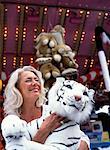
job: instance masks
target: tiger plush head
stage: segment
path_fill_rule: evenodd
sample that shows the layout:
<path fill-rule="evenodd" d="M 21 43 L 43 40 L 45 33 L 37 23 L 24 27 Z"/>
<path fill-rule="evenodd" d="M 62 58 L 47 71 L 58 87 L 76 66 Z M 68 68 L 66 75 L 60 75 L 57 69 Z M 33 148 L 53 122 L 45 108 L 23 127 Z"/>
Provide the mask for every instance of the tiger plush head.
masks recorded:
<path fill-rule="evenodd" d="M 58 77 L 60 78 L 57 78 L 55 83 L 50 90 L 48 94 L 49 106 L 51 111 L 54 112 L 55 112 L 60 115 L 68 118 L 69 119 L 79 123 L 84 121 L 88 118 L 91 113 L 93 107 L 94 99 L 93 101 L 94 93 L 95 93 L 93 89 L 89 89 L 85 86 L 80 83 L 77 82 L 73 80 L 64 80 L 66 79 L 62 77 Z"/>

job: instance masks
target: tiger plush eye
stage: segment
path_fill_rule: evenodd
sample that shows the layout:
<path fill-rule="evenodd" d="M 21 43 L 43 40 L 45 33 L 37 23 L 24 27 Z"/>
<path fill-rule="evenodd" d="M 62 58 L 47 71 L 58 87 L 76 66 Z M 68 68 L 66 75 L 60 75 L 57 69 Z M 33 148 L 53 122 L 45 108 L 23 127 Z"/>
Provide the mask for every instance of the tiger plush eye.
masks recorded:
<path fill-rule="evenodd" d="M 87 92 L 85 90 L 83 94 L 84 95 L 88 96 Z"/>
<path fill-rule="evenodd" d="M 67 103 L 63 102 L 64 105 L 67 105 L 65 104 Z"/>
<path fill-rule="evenodd" d="M 66 85 L 66 87 L 69 87 L 67 88 L 72 89 L 71 85 Z"/>

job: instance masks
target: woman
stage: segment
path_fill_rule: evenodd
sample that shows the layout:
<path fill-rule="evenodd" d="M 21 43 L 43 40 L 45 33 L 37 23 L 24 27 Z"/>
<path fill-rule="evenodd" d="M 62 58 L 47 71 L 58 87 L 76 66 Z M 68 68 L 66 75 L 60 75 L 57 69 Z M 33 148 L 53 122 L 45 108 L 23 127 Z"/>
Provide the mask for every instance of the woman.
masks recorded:
<path fill-rule="evenodd" d="M 41 74 L 41 73 L 31 66 L 25 66 L 22 68 L 20 68 L 15 71 L 12 73 L 5 90 L 4 94 L 5 98 L 4 105 L 4 111 L 5 115 L 13 114 L 17 115 L 22 119 L 26 120 L 28 122 L 32 121 L 33 119 L 40 118 L 42 115 L 42 109 L 43 109 L 42 105 L 45 101 L 46 100 L 45 95 L 45 91 L 43 81 Z M 47 138 L 51 132 L 62 125 L 62 120 L 63 122 L 64 118 L 54 113 L 45 119 L 40 128 L 33 139 L 33 141 L 39 142 L 40 143 L 44 143 Z M 84 142 L 89 140 L 85 138 L 84 139 L 86 141 L 83 141 L 82 140 L 79 150 L 88 150 L 88 145 Z"/>

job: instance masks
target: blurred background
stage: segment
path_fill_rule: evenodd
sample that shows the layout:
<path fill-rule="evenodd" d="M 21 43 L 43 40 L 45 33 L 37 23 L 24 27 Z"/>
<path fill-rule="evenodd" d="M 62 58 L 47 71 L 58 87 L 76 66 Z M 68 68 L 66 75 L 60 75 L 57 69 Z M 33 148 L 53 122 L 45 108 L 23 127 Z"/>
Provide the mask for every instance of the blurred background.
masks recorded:
<path fill-rule="evenodd" d="M 98 112 L 93 116 L 97 118 L 97 114 L 100 109 L 102 113 L 102 108 L 104 108 L 103 110 L 109 117 L 109 124 L 110 122 L 110 114 L 109 110 L 110 100 L 110 93 L 106 91 L 101 69 L 101 68 L 97 54 L 97 51 L 95 41 L 95 30 L 96 26 L 102 26 L 110 34 L 110 0 L 92 0 L 94 1 L 86 0 L 55 0 L 51 1 L 45 0 L 0 0 L 0 73 L 1 81 L 0 79 L 1 91 L 1 99 L 0 104 L 2 108 L 2 105 L 3 99 L 2 97 L 4 89 L 8 80 L 8 78 L 12 71 L 21 66 L 27 65 L 31 65 L 36 66 L 35 62 L 36 58 L 35 40 L 38 35 L 42 32 L 49 32 L 54 26 L 58 24 L 62 25 L 65 29 L 65 38 L 66 44 L 70 46 L 76 53 L 75 61 L 79 64 L 78 73 L 78 80 L 89 87 L 95 89 L 96 93 L 95 100 L 95 110 L 93 110 Z M 110 68 L 110 47 L 108 43 L 104 47 L 105 52 L 109 70 Z M 1 108 L 1 114 L 2 110 Z"/>

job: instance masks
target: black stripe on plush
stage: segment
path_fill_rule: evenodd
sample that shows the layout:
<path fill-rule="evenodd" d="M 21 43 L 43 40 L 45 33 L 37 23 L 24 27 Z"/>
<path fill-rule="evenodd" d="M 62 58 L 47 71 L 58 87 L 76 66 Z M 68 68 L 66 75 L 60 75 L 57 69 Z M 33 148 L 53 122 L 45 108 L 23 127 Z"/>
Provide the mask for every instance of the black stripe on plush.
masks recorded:
<path fill-rule="evenodd" d="M 70 147 L 78 143 L 79 142 L 75 142 L 71 144 L 60 143 L 56 142 L 52 142 L 52 144 L 58 144 L 63 145 L 67 147 Z"/>
<path fill-rule="evenodd" d="M 52 132 L 58 132 L 66 129 L 74 126 L 77 125 L 76 123 L 72 125 L 69 125 L 60 129 L 58 129 Z"/>

